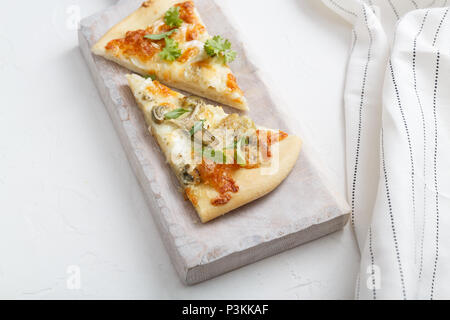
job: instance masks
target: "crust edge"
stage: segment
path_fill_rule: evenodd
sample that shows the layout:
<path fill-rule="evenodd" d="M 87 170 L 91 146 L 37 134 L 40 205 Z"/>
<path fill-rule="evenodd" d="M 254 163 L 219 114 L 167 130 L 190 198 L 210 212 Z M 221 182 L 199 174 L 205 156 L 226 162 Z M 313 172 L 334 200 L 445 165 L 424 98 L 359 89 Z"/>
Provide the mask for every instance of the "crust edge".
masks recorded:
<path fill-rule="evenodd" d="M 278 187 L 290 173 L 298 159 L 302 144 L 301 139 L 293 135 L 289 135 L 287 138 L 279 143 L 279 166 L 277 171 L 270 175 L 263 175 L 263 168 L 249 169 L 243 169 L 236 171 L 233 177 L 239 187 L 239 192 L 232 195 L 231 199 L 227 204 L 220 206 L 215 206 L 211 204 L 211 200 L 218 196 L 217 192 L 209 186 L 204 185 L 200 185 L 195 188 L 195 191 L 198 196 L 198 202 L 194 206 L 200 218 L 202 223 L 205 223 L 266 195 Z"/>

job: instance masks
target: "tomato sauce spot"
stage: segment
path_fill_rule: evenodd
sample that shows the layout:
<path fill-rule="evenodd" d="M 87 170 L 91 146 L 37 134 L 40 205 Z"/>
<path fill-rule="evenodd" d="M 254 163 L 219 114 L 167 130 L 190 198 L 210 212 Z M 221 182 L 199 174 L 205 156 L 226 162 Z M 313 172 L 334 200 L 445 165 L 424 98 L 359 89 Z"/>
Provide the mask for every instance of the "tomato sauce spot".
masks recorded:
<path fill-rule="evenodd" d="M 139 58 L 143 61 L 147 61 L 151 59 L 164 45 L 164 40 L 158 40 L 156 41 L 144 38 L 145 35 L 152 33 L 152 27 L 144 30 L 128 31 L 124 38 L 118 39 L 113 40 L 108 43 L 105 48 L 108 51 L 113 51 L 116 55 L 121 53 L 126 56 L 135 56 Z"/>
<path fill-rule="evenodd" d="M 239 87 L 237 83 L 237 81 L 234 75 L 230 73 L 227 76 L 227 87 L 233 91 L 235 91 L 235 90 L 241 93 L 242 95 L 242 91 Z"/>
<path fill-rule="evenodd" d="M 200 35 L 206 31 L 204 26 L 198 23 L 188 28 L 186 32 L 186 41 L 190 41 L 198 39 Z"/>
<path fill-rule="evenodd" d="M 195 14 L 195 7 L 193 2 L 191 1 L 187 1 L 185 2 L 176 4 L 175 6 L 180 8 L 180 18 L 184 21 L 189 24 L 192 24 L 196 22 L 197 18 Z"/>
<path fill-rule="evenodd" d="M 223 205 L 229 202 L 231 198 L 229 192 L 233 193 L 237 193 L 239 191 L 239 187 L 231 176 L 234 171 L 238 170 L 241 166 L 234 164 L 217 164 L 211 161 L 203 160 L 202 164 L 197 167 L 201 179 L 204 184 L 209 185 L 215 189 L 219 193 L 219 197 L 210 202 L 214 205 Z"/>
<path fill-rule="evenodd" d="M 184 63 L 191 58 L 199 53 L 199 49 L 196 47 L 191 47 L 187 49 L 183 52 L 183 54 L 176 60 L 179 62 Z"/>
<path fill-rule="evenodd" d="M 152 80 L 153 86 L 146 87 L 148 91 L 153 94 L 163 96 L 163 97 L 176 96 L 177 94 L 176 92 L 165 86 L 156 80 L 154 80 L 153 82 Z"/>
<path fill-rule="evenodd" d="M 276 143 L 281 141 L 288 137 L 288 134 L 282 131 L 275 132 L 263 130 L 256 130 L 256 132 L 258 139 L 258 145 L 260 149 L 261 153 L 265 159 L 272 157 L 271 146 Z"/>
<path fill-rule="evenodd" d="M 218 206 L 223 205 L 227 203 L 231 200 L 231 195 L 229 194 L 221 194 L 220 196 L 212 200 L 211 203 L 212 204 L 215 206 Z"/>

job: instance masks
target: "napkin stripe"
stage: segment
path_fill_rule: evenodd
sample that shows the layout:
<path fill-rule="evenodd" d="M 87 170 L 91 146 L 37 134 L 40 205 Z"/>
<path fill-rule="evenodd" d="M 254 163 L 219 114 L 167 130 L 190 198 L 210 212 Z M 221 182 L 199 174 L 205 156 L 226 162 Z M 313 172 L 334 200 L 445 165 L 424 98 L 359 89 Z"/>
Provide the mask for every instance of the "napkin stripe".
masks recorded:
<path fill-rule="evenodd" d="M 333 0 L 328 0 L 330 4 L 331 3 L 334 6 L 342 11 L 355 17 L 357 17 L 357 14 L 350 10 L 344 7 L 340 4 Z"/>
<path fill-rule="evenodd" d="M 434 37 L 432 45 L 434 47 L 435 45 L 439 34 L 442 26 L 445 20 L 450 9 L 448 7 L 444 14 L 439 24 Z"/>
<path fill-rule="evenodd" d="M 350 53 L 350 58 L 353 54 L 353 53 L 358 41 L 358 35 L 355 29 L 352 30 L 353 36 L 353 40 L 352 47 Z M 358 273 L 356 288 L 355 299 L 358 300 L 359 300 L 360 292 L 360 273 Z"/>
<path fill-rule="evenodd" d="M 391 0 L 388 0 L 388 2 L 394 13 L 398 21 L 399 18 L 399 15 L 397 10 L 395 6 L 393 4 Z"/>
<path fill-rule="evenodd" d="M 392 204 L 390 191 L 389 184 L 388 174 L 385 161 L 384 142 L 384 130 L 385 129 L 381 128 L 381 151 L 382 165 L 385 183 L 386 196 L 388 204 L 389 214 L 394 244 L 399 271 L 402 290 L 403 298 L 406 299 L 406 291 L 405 287 L 403 271 L 402 267 L 400 254 L 398 241 L 396 233 L 395 222 Z"/>
<path fill-rule="evenodd" d="M 394 74 L 394 70 L 391 59 L 389 62 L 389 66 L 394 87 L 397 101 L 402 120 L 404 127 L 407 139 L 410 159 L 411 175 L 410 179 L 411 183 L 411 191 L 413 215 L 413 223 L 415 227 L 416 216 L 416 212 L 415 189 L 415 169 L 412 144 L 409 130 L 406 118 L 401 101 L 399 90 L 396 79 Z"/>
<path fill-rule="evenodd" d="M 418 6 L 416 1 L 414 0 L 410 0 L 413 5 L 415 9 L 418 9 Z"/>
<path fill-rule="evenodd" d="M 435 81 L 433 97 L 433 114 L 435 134 L 434 138 L 435 142 L 434 151 L 434 183 L 435 193 L 436 215 L 436 236 L 435 240 L 436 242 L 435 253 L 435 257 L 432 277 L 430 298 L 433 299 L 434 295 L 435 284 L 437 271 L 437 267 L 439 256 L 439 224 L 440 220 L 439 209 L 439 192 L 438 187 L 437 168 L 438 146 L 438 136 L 437 113 L 437 94 L 439 75 L 439 71 L 440 53 L 438 50 L 437 55 L 436 62 Z"/>
<path fill-rule="evenodd" d="M 421 238 L 420 251 L 419 274 L 419 281 L 421 280 L 423 269 L 424 240 L 425 235 L 426 221 L 427 185 L 427 172 L 426 168 L 427 158 L 427 143 L 426 124 L 423 107 L 420 96 L 418 90 L 417 82 L 416 61 L 417 41 L 422 32 L 429 13 L 428 9 L 424 15 L 419 31 L 414 39 L 413 48 L 413 54 L 412 63 L 413 75 L 414 87 L 415 93 L 420 111 L 422 124 L 423 134 L 423 175 L 424 183 L 423 194 L 424 192 L 423 201 L 423 214 L 422 223 Z"/>
<path fill-rule="evenodd" d="M 372 236 L 372 229 L 370 226 L 369 231 L 369 250 L 371 262 L 371 269 L 372 283 L 372 287 L 373 299 L 376 300 L 376 292 L 375 273 L 374 268 L 375 262 L 373 249 Z"/>
<path fill-rule="evenodd" d="M 355 299 L 355 300 L 359 300 L 360 296 L 360 287 L 361 275 L 359 271 L 357 278 L 356 290 Z"/>
<path fill-rule="evenodd" d="M 351 223 L 354 229 L 355 225 L 355 211 L 356 191 L 356 187 L 358 170 L 360 150 L 362 127 L 362 117 L 363 109 L 365 102 L 366 95 L 365 95 L 367 79 L 368 71 L 371 60 L 372 52 L 373 37 L 372 32 L 368 24 L 367 14 L 364 4 L 363 6 L 364 18 L 368 33 L 369 37 L 369 46 L 367 54 L 367 58 L 364 70 L 362 82 L 360 101 L 358 119 L 358 128 L 356 149 L 355 156 L 355 162 L 354 167 L 352 184 L 351 201 L 351 210 L 352 208 L 351 217 Z"/>

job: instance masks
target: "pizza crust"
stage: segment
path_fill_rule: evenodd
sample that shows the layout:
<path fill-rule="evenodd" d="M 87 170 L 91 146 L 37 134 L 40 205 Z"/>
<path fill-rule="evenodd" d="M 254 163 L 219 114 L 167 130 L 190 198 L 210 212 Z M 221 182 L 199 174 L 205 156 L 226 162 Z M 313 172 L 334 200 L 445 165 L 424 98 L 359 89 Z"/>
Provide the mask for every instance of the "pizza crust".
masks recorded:
<path fill-rule="evenodd" d="M 92 51 L 94 54 L 111 57 L 107 53 L 105 46 L 112 40 L 124 37 L 127 31 L 140 29 L 144 29 L 153 23 L 158 19 L 172 6 L 183 1 L 177 0 L 150 0 L 144 2 L 139 9 L 135 11 L 126 18 L 114 26 L 93 46 Z M 125 64 L 124 66 L 128 68 Z"/>
<path fill-rule="evenodd" d="M 174 5 L 180 3 L 187 1 L 185 0 L 150 0 L 143 3 L 142 6 L 126 18 L 114 26 L 92 47 L 91 51 L 95 54 L 101 56 L 118 64 L 132 71 L 145 76 L 150 75 L 149 70 L 132 63 L 129 59 L 124 59 L 108 52 L 105 48 L 108 43 L 113 40 L 125 37 L 127 31 L 142 29 L 146 28 L 164 15 L 167 10 Z M 178 79 L 174 76 L 169 80 L 156 72 L 150 72 L 157 74 L 159 82 L 196 95 L 205 97 L 209 99 L 244 111 L 248 110 L 247 102 L 243 96 L 237 99 L 233 97 L 231 93 L 223 92 L 219 92 L 211 88 L 204 88 L 191 81 L 185 81 Z"/>
<path fill-rule="evenodd" d="M 194 206 L 203 224 L 207 222 L 255 200 L 273 191 L 289 174 L 297 161 L 301 147 L 302 141 L 296 136 L 290 135 L 279 143 L 279 166 L 275 173 L 266 176 L 262 172 L 263 168 L 249 169 L 242 169 L 238 170 L 233 174 L 233 178 L 239 187 L 239 192 L 231 194 L 232 198 L 227 204 L 219 206 L 215 206 L 211 204 L 211 200 L 215 199 L 219 194 L 210 186 L 202 184 L 191 188 L 196 197 L 197 202 Z"/>
<path fill-rule="evenodd" d="M 161 79 L 161 83 L 172 86 L 180 90 L 202 97 L 204 97 L 210 100 L 226 105 L 230 106 L 243 111 L 248 111 L 249 109 L 246 103 L 240 103 L 236 102 L 228 95 L 223 94 L 211 88 L 205 89 L 195 85 L 195 83 L 190 84 L 182 82 L 177 81 L 173 78 L 169 83 Z"/>

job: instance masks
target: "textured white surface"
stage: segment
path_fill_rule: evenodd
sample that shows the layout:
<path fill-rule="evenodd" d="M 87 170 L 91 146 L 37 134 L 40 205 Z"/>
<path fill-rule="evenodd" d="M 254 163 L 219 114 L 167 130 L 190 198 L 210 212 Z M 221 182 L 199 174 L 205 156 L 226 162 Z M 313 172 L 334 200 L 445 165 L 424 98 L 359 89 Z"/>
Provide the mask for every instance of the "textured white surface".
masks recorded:
<path fill-rule="evenodd" d="M 0 269 L 0 296 L 30 298 L 346 298 L 352 297 L 358 256 L 350 232 L 346 230 L 194 287 L 185 287 L 179 282 L 164 250 L 142 195 L 76 45 L 76 31 L 67 27 L 74 3 L 80 7 L 83 16 L 110 5 L 112 1 L 59 1 L 44 1 L 24 13 L 32 28 L 19 25 L 11 14 L 0 13 L 4 22 L 0 30 L 1 46 L 0 67 L 4 76 L 0 79 L 4 102 L 0 110 L 0 164 L 3 169 L 0 175 L 1 218 Z M 290 104 L 293 116 L 303 121 L 337 184 L 344 190 L 343 142 L 341 97 L 346 55 L 349 43 L 348 28 L 318 3 L 312 0 L 284 1 L 278 4 L 276 17 L 271 17 L 273 1 L 231 1 L 226 3 L 255 49 L 261 52 L 259 64 L 282 86 L 281 93 Z M 79 266 L 81 271 L 81 290 L 68 290 L 66 268 L 71 265 Z M 273 62 L 284 45 L 296 48 L 297 55 Z M 24 51 L 29 45 L 35 52 L 32 60 Z M 270 39 L 277 39 L 276 47 Z M 272 23 L 264 24 L 270 18 Z"/>
<path fill-rule="evenodd" d="M 150 211 L 154 217 L 168 252 L 182 281 L 187 284 L 195 284 L 292 248 L 341 229 L 348 219 L 350 208 L 345 199 L 330 183 L 323 173 L 322 167 L 313 153 L 310 141 L 304 140 L 298 161 L 284 182 L 269 194 L 207 224 L 201 224 L 193 207 L 181 196 L 173 175 L 155 142 L 149 135 L 144 119 L 126 83 L 125 75 L 130 72 L 114 63 L 92 54 L 91 49 L 100 38 L 113 26 L 141 5 L 141 0 L 125 0 L 120 4 L 82 20 L 79 36 L 80 47 L 107 110 L 110 115 L 132 167 L 147 197 Z M 220 34 L 229 39 L 240 58 L 231 65 L 252 109 L 247 113 L 256 123 L 302 136 L 300 127 L 285 116 L 285 104 L 281 98 L 276 96 L 277 90 L 267 75 L 262 75 L 258 67 L 252 64 L 254 54 L 243 48 L 243 40 L 217 2 L 209 0 L 196 0 L 196 6 L 210 34 Z"/>

